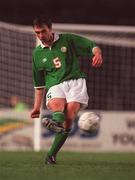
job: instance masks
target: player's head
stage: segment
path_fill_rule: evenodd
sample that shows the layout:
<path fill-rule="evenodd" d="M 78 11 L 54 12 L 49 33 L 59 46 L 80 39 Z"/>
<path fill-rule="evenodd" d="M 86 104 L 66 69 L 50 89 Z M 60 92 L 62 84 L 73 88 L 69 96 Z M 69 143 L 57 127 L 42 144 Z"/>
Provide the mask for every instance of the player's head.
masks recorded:
<path fill-rule="evenodd" d="M 52 28 L 52 24 L 51 19 L 47 16 L 49 15 L 40 15 L 36 17 L 35 17 L 33 21 L 33 27 L 37 26 L 40 27 L 41 27 L 45 25 L 50 29 Z"/>
<path fill-rule="evenodd" d="M 33 27 L 35 32 L 37 36 L 42 42 L 42 43 L 46 43 L 49 42 L 52 37 L 52 23 L 50 18 L 46 15 L 41 15 L 37 17 L 33 20 Z"/>

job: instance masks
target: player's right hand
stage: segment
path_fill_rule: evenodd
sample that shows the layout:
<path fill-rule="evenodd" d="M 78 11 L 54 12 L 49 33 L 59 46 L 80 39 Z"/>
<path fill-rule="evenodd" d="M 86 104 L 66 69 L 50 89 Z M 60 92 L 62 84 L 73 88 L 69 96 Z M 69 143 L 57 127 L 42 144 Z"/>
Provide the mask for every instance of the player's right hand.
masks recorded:
<path fill-rule="evenodd" d="M 34 108 L 31 112 L 30 116 L 32 117 L 30 118 L 39 118 L 40 112 L 40 110 L 36 110 Z"/>

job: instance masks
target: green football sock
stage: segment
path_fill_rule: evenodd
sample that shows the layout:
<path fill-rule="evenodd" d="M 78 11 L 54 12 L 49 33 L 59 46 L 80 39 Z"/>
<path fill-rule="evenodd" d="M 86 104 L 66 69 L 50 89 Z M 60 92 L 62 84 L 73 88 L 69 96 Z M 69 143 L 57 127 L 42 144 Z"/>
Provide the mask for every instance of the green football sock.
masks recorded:
<path fill-rule="evenodd" d="M 63 123 L 65 119 L 65 116 L 63 112 L 60 111 L 56 111 L 52 113 L 52 119 L 57 122 L 59 123 Z"/>
<path fill-rule="evenodd" d="M 66 131 L 62 133 L 56 133 L 53 143 L 48 153 L 49 156 L 55 156 L 62 146 L 66 140 L 69 134 L 69 131 Z"/>

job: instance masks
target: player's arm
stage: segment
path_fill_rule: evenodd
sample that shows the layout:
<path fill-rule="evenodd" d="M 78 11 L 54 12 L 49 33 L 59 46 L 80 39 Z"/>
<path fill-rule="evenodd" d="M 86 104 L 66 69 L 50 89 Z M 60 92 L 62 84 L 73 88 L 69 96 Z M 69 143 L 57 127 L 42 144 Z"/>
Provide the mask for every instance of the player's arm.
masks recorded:
<path fill-rule="evenodd" d="M 103 60 L 102 55 L 101 49 L 98 47 L 97 47 L 95 42 L 90 40 L 90 39 L 85 38 L 77 35 L 71 34 L 70 37 L 72 43 L 73 41 L 73 44 L 75 51 L 76 52 L 78 56 L 88 56 L 92 58 L 92 66 L 97 67 L 101 65 Z"/>
<path fill-rule="evenodd" d="M 33 110 L 31 112 L 31 116 L 32 118 L 36 118 L 39 117 L 40 113 L 41 105 L 42 105 L 42 101 L 44 96 L 45 90 L 45 79 L 44 70 L 38 70 L 37 66 L 36 65 L 34 59 L 34 55 L 33 57 L 32 66 L 33 78 L 35 90 L 35 94 L 34 105 Z"/>
<path fill-rule="evenodd" d="M 74 34 L 68 34 L 68 42 L 69 42 L 71 47 L 73 48 L 74 52 L 76 55 L 76 56 L 81 57 L 79 56 L 88 57 L 88 56 L 91 57 L 93 56 L 92 48 L 96 46 L 96 44 L 92 41 L 84 37 Z"/>
<path fill-rule="evenodd" d="M 103 61 L 102 54 L 102 52 L 100 48 L 99 47 L 95 47 L 92 49 L 93 55 L 92 62 L 92 66 L 97 67 L 101 66 Z"/>
<path fill-rule="evenodd" d="M 36 88 L 35 91 L 35 93 L 34 106 L 31 112 L 31 118 L 38 118 L 40 114 L 40 111 L 43 99 L 45 91 L 45 89 L 43 88 Z"/>

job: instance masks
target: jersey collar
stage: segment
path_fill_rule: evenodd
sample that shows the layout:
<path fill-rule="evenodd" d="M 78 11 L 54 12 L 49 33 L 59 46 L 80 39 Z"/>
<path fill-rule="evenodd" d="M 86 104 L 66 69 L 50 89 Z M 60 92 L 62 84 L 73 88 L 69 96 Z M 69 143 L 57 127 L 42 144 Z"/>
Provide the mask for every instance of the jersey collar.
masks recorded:
<path fill-rule="evenodd" d="M 55 33 L 54 34 L 54 38 L 53 43 L 56 42 L 59 38 L 59 34 Z M 43 48 L 48 47 L 48 45 L 44 45 L 40 40 L 41 47 Z"/>

